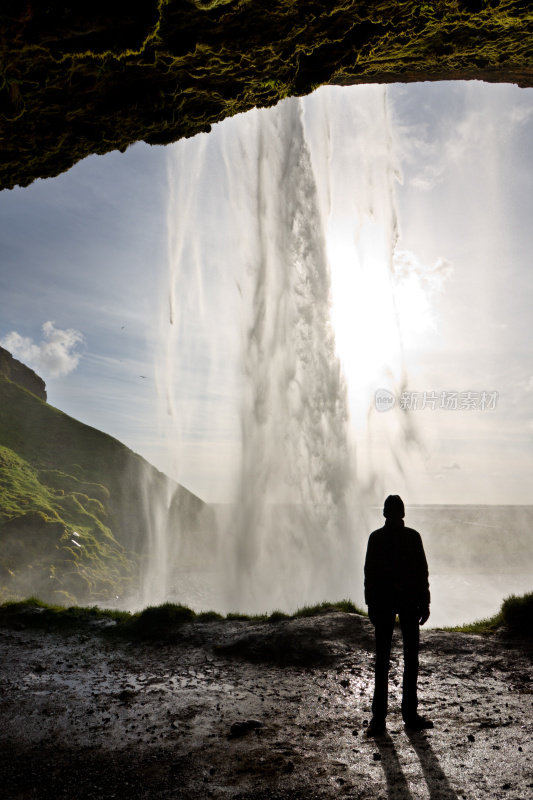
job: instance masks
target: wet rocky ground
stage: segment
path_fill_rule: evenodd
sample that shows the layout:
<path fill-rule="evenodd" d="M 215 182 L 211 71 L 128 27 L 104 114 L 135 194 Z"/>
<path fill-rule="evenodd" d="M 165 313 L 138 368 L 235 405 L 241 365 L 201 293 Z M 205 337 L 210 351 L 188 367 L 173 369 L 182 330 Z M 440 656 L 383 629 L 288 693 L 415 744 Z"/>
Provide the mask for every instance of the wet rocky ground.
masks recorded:
<path fill-rule="evenodd" d="M 7 800 L 34 798 L 250 798 L 329 798 L 418 800 L 503 798 L 529 800 L 533 795 L 533 689 L 531 648 L 508 639 L 424 630 L 421 637 L 420 710 L 434 720 L 434 730 L 411 734 L 404 729 L 399 712 L 402 661 L 400 635 L 396 633 L 391 672 L 391 705 L 387 735 L 375 740 L 365 738 L 372 684 L 372 629 L 368 620 L 356 614 L 332 613 L 321 616 L 263 623 L 239 621 L 187 623 L 163 641 L 130 641 L 103 635 L 97 626 L 69 635 L 25 628 L 0 628 L 0 793 Z"/>

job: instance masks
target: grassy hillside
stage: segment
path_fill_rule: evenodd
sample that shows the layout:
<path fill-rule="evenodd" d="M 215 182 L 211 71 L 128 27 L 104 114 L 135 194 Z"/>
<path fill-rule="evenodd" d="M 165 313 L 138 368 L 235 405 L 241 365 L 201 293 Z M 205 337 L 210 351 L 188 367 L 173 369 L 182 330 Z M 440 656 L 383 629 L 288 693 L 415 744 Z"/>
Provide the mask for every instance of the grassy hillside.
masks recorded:
<path fill-rule="evenodd" d="M 29 591 L 45 600 L 57 602 L 108 602 L 135 587 L 149 554 L 151 532 L 162 509 L 169 509 L 168 521 L 177 536 L 180 519 L 187 518 L 193 535 L 195 520 L 204 505 L 198 498 L 173 483 L 144 460 L 113 438 L 69 417 L 7 379 L 0 377 L 0 599 L 24 597 Z"/>

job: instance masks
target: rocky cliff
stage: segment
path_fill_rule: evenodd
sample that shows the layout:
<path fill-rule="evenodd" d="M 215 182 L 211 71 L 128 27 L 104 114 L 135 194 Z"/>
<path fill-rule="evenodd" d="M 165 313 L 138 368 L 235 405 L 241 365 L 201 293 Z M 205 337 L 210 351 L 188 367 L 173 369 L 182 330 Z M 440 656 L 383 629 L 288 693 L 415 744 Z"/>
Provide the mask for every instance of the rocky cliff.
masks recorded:
<path fill-rule="evenodd" d="M 143 597 L 154 557 L 154 539 L 158 526 L 164 525 L 169 539 L 168 556 L 175 570 L 187 568 L 200 535 L 199 523 L 206 506 L 200 499 L 172 481 L 115 439 L 64 414 L 0 373 L 0 601 L 32 595 L 54 603 L 117 603 L 117 596 L 137 600 Z"/>
<path fill-rule="evenodd" d="M 0 375 L 34 394 L 40 399 L 46 402 L 47 398 L 45 383 L 35 372 L 25 365 L 17 360 L 4 348 L 0 347 Z"/>
<path fill-rule="evenodd" d="M 422 3 L 417 0 L 190 0 L 149 0 L 137 5 L 125 0 L 82 0 L 66 5 L 55 0 L 45 3 L 5 0 L 0 10 L 0 24 L 3 71 L 0 89 L 0 188 L 27 184 L 36 178 L 56 175 L 91 153 L 124 150 L 137 139 L 160 145 L 205 131 L 216 121 L 257 106 L 271 106 L 285 96 L 306 94 L 322 84 L 380 83 L 453 79 L 479 79 L 533 86 L 533 4 L 527 0 L 446 0 Z"/>

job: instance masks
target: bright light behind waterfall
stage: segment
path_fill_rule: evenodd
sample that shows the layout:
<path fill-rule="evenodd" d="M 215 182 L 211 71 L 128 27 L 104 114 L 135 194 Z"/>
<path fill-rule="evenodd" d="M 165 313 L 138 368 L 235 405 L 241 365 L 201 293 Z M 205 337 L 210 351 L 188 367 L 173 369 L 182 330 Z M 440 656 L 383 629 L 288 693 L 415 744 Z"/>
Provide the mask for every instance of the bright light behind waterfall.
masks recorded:
<path fill-rule="evenodd" d="M 396 187 L 402 180 L 401 167 L 395 150 L 387 90 L 381 87 L 358 87 L 352 102 L 346 102 L 346 90 L 331 87 L 306 99 L 305 104 L 307 115 L 314 130 L 309 134 L 316 163 L 327 154 L 327 166 L 317 172 L 328 177 L 320 184 L 327 197 L 324 201 L 328 208 L 327 251 L 331 273 L 332 299 L 331 318 L 335 334 L 336 344 L 348 385 L 352 427 L 365 438 L 376 389 L 383 387 L 396 392 L 401 386 L 408 369 L 416 368 L 416 351 L 427 351 L 432 343 L 430 334 L 438 331 L 438 318 L 433 301 L 452 268 L 442 257 L 433 266 L 422 265 L 416 254 L 400 249 Z M 326 137 L 317 136 L 316 130 L 324 118 L 328 120 Z M 344 134 L 347 127 L 351 136 Z"/>
<path fill-rule="evenodd" d="M 420 351 L 427 352 L 438 329 L 439 322 L 435 301 L 439 290 L 426 275 L 431 276 L 432 270 L 421 267 L 412 254 L 395 250 L 391 270 L 389 253 L 384 250 L 384 231 L 378 230 L 364 249 L 362 257 L 358 254 L 356 241 L 351 246 L 332 236 L 327 241 L 332 280 L 332 301 L 331 318 L 335 333 L 337 348 L 349 388 L 351 421 L 356 431 L 366 435 L 369 413 L 373 407 L 375 391 L 379 388 L 398 389 L 406 372 L 413 374 L 417 363 L 416 354 Z M 368 226 L 376 227 L 371 221 Z"/>

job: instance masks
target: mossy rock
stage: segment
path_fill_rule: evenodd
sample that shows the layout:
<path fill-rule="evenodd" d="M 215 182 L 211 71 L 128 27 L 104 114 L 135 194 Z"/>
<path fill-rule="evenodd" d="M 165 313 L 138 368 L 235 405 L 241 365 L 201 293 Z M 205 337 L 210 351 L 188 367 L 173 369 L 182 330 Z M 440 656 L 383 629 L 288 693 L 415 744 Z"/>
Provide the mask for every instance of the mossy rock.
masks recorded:
<path fill-rule="evenodd" d="M 29 3 L 24 0 L 5 0 L 0 10 L 3 72 L 0 84 L 1 188 L 59 174 L 89 154 L 122 150 L 139 139 L 152 144 L 164 144 L 208 130 L 213 123 L 251 108 L 272 106 L 286 96 L 308 94 L 323 83 L 340 85 L 459 79 L 476 79 L 533 86 L 533 10 L 521 0 L 445 0 L 439 3 L 389 0 L 223 0 L 149 0 L 137 5 L 121 0 L 79 0 L 67 7 L 61 2 Z"/>

